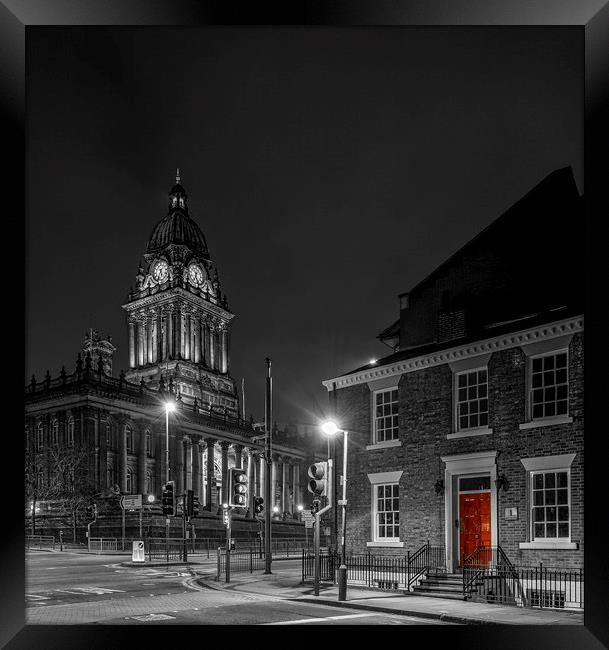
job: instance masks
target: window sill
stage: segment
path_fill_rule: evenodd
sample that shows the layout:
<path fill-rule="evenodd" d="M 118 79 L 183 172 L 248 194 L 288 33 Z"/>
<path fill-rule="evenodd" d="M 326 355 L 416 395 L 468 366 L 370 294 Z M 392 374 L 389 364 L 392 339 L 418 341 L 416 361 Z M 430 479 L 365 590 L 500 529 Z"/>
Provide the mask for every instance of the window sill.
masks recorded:
<path fill-rule="evenodd" d="M 379 541 L 375 541 L 373 542 L 367 542 L 367 547 L 376 547 L 383 548 L 387 547 L 392 548 L 404 548 L 404 542 L 394 541 L 389 541 L 385 542 Z"/>
<path fill-rule="evenodd" d="M 560 550 L 578 550 L 579 546 L 578 542 L 554 541 L 536 541 L 532 542 L 527 542 L 519 543 L 519 549 L 532 550 L 549 550 L 553 549 Z"/>
<path fill-rule="evenodd" d="M 494 429 L 487 427 L 478 427 L 480 428 L 471 429 L 447 434 L 447 439 L 463 438 L 468 437 L 475 436 L 492 434 Z"/>
<path fill-rule="evenodd" d="M 518 429 L 523 430 L 556 425 L 572 423 L 573 422 L 573 418 L 569 416 L 559 416 L 542 419 L 534 420 L 520 424 Z"/>
<path fill-rule="evenodd" d="M 394 440 L 381 442 L 366 446 L 366 450 L 375 450 L 387 448 L 397 447 L 402 445 L 401 440 L 397 439 L 399 440 Z"/>

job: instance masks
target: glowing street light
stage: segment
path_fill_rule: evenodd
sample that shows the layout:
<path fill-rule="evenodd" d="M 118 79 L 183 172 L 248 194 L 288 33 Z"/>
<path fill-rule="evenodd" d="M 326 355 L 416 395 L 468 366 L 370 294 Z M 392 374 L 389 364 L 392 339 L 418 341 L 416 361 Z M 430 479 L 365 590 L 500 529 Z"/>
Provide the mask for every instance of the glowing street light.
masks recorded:
<path fill-rule="evenodd" d="M 327 421 L 321 425 L 322 431 L 327 435 L 332 436 L 341 431 L 344 437 L 343 452 L 343 484 L 342 500 L 338 502 L 342 507 L 342 515 L 341 564 L 338 570 L 338 588 L 339 586 L 338 601 L 346 601 L 347 581 L 346 550 L 346 510 L 347 500 L 346 496 L 347 474 L 347 453 L 348 431 L 340 429 L 333 421 Z"/>

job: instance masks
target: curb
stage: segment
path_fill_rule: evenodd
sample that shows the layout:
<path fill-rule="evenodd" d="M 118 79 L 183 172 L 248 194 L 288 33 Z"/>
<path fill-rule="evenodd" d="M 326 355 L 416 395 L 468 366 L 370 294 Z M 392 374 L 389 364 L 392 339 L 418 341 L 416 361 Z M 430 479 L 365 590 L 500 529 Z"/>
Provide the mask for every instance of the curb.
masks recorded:
<path fill-rule="evenodd" d="M 302 602 L 321 604 L 337 607 L 380 612 L 384 613 L 430 619 L 435 619 L 450 623 L 477 625 L 501 625 L 502 623 L 490 620 L 484 620 L 462 616 L 453 615 L 442 613 L 438 614 L 430 612 L 423 612 L 415 610 L 395 609 L 387 607 L 367 605 L 350 601 L 338 601 L 322 599 L 316 599 L 305 597 L 298 597 L 293 599 Z"/>

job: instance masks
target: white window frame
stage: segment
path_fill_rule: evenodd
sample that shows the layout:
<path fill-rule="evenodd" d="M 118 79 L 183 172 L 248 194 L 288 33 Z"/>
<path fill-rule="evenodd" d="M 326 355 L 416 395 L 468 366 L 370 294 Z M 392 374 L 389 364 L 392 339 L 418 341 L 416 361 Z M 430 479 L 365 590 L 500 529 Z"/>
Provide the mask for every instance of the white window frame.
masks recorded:
<path fill-rule="evenodd" d="M 372 399 L 372 416 L 373 438 L 373 445 L 389 445 L 399 440 L 399 390 L 398 386 L 388 388 L 380 389 L 373 392 Z M 379 440 L 378 435 L 378 423 L 376 414 L 377 404 L 377 397 L 382 394 L 391 393 L 389 392 L 396 391 L 396 398 L 395 402 L 391 401 L 390 404 L 397 403 L 397 411 L 395 415 L 398 419 L 397 427 L 395 427 L 395 436 L 389 439 Z M 390 416 L 381 416 L 381 418 L 390 417 L 395 417 L 392 415 Z"/>
<path fill-rule="evenodd" d="M 377 487 L 383 485 L 390 485 L 397 484 L 399 489 L 399 485 L 403 470 L 392 471 L 369 474 L 367 475 L 371 485 L 371 537 L 372 541 L 366 543 L 368 547 L 387 547 L 402 548 L 405 543 L 398 538 L 379 538 L 377 527 Z M 400 499 L 400 495 L 398 491 L 398 499 Z M 402 530 L 400 521 L 400 530 Z"/>
<path fill-rule="evenodd" d="M 400 541 L 399 531 L 400 527 L 400 524 L 398 520 L 398 536 L 388 537 L 380 536 L 379 531 L 378 515 L 380 514 L 378 507 L 378 489 L 380 488 L 391 487 L 393 493 L 393 488 L 397 486 L 398 492 L 398 509 L 397 511 L 399 520 L 400 509 L 400 505 L 399 482 L 393 482 L 389 483 L 378 483 L 373 486 L 373 519 L 374 525 L 372 538 L 374 542 L 385 542 L 394 543 Z M 384 513 L 395 513 L 395 510 L 385 510 Z M 396 498 L 392 496 L 391 499 Z"/>
<path fill-rule="evenodd" d="M 453 376 L 453 410 L 454 426 L 453 431 L 456 433 L 469 433 L 477 431 L 481 429 L 488 429 L 490 417 L 489 380 L 488 366 L 484 365 L 454 373 Z M 477 373 L 480 371 L 486 371 L 486 383 L 487 391 L 486 395 L 487 405 L 487 423 L 472 427 L 461 427 L 459 415 L 459 377 L 468 375 L 475 372 Z M 477 402 L 484 398 L 477 397 Z M 473 400 L 466 399 L 468 403 Z"/>
<path fill-rule="evenodd" d="M 533 543 L 544 543 L 548 542 L 553 543 L 569 543 L 571 540 L 571 477 L 569 468 L 553 468 L 551 469 L 542 469 L 529 472 L 529 486 L 530 502 L 529 506 L 530 528 L 530 538 Z M 568 520 L 569 534 L 567 537 L 550 537 L 536 538 L 534 533 L 535 527 L 535 522 L 533 518 L 533 511 L 536 506 L 533 501 L 534 485 L 534 476 L 541 474 L 557 473 L 559 472 L 567 474 L 567 504 L 558 504 L 554 504 L 556 508 L 567 505 L 569 516 Z M 545 494 L 545 487 L 543 491 Z"/>
<path fill-rule="evenodd" d="M 526 458 L 522 458 L 521 461 L 527 473 L 527 499 L 528 503 L 527 512 L 528 521 L 527 531 L 530 541 L 519 543 L 519 549 L 578 549 L 578 543 L 572 541 L 571 475 L 571 464 L 576 455 L 575 453 L 561 455 Z M 533 474 L 544 472 L 566 472 L 568 476 L 569 534 L 569 538 L 545 538 L 535 539 L 532 517 L 533 503 L 532 488 Z"/>
<path fill-rule="evenodd" d="M 527 420 L 530 422 L 541 422 L 559 418 L 569 418 L 569 355 L 568 348 L 563 348 L 540 354 L 532 355 L 528 357 L 527 374 Z M 566 384 L 567 390 L 567 412 L 563 414 L 546 415 L 538 417 L 534 417 L 533 412 L 533 387 L 532 383 L 533 373 L 533 364 L 534 360 L 560 355 L 558 354 L 566 354 L 566 370 L 567 380 Z M 545 385 L 543 388 L 547 388 Z"/>

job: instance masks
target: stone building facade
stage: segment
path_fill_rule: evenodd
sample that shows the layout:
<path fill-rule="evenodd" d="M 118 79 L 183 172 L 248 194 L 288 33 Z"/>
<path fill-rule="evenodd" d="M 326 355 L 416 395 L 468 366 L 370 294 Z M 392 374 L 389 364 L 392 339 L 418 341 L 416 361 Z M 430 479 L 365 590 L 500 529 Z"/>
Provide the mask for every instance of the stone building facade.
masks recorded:
<path fill-rule="evenodd" d="M 353 552 L 407 555 L 428 542 L 443 548 L 448 571 L 458 571 L 464 558 L 480 546 L 500 546 L 512 562 L 523 565 L 583 567 L 584 357 L 582 203 L 569 168 L 553 172 L 487 228 L 400 299 L 400 319 L 378 335 L 393 350 L 386 358 L 324 382 L 337 420 L 349 433 L 349 461 L 347 545 Z"/>
<path fill-rule="evenodd" d="M 114 377 L 112 370 L 113 345 L 110 338 L 103 340 L 95 330 L 87 333 L 73 372 L 62 371 L 39 382 L 34 376 L 25 390 L 25 443 L 36 479 L 28 483 L 42 494 L 52 480 L 52 456 L 66 449 L 86 449 L 86 478 L 98 496 L 126 494 L 154 495 L 158 504 L 167 475 L 174 481 L 177 496 L 191 489 L 199 496 L 203 512 L 216 515 L 220 505 L 226 501 L 227 474 L 230 467 L 248 468 L 249 502 L 241 515 L 252 519 L 254 495 L 264 495 L 265 481 L 272 481 L 273 503 L 264 506 L 277 509 L 279 519 L 296 521 L 303 496 L 309 450 L 283 444 L 274 444 L 271 471 L 267 472 L 260 431 L 241 416 L 235 382 L 230 375 L 229 353 L 231 312 L 201 230 L 189 213 L 188 199 L 178 176 L 169 194 L 168 214 L 154 226 L 135 285 L 124 304 L 129 335 L 129 369 Z M 165 403 L 169 400 L 177 406 L 167 422 Z M 166 462 L 167 440 L 169 444 L 169 469 Z"/>

